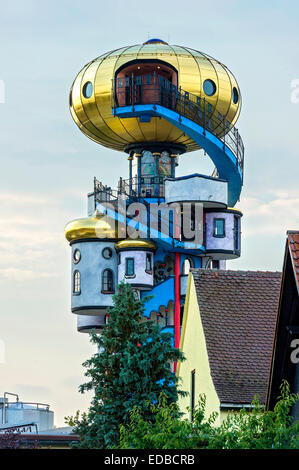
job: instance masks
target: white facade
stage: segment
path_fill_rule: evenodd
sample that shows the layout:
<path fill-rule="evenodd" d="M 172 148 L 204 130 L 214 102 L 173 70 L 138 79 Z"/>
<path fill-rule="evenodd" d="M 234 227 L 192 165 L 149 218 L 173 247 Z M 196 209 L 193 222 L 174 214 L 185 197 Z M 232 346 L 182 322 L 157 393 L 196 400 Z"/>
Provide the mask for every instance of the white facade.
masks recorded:
<path fill-rule="evenodd" d="M 204 207 L 222 207 L 227 205 L 228 199 L 228 195 L 227 182 L 219 179 L 196 174 L 185 177 L 181 177 L 173 179 L 165 179 L 165 203 L 180 202 L 187 202 L 191 201 L 198 202 L 202 202 Z"/>

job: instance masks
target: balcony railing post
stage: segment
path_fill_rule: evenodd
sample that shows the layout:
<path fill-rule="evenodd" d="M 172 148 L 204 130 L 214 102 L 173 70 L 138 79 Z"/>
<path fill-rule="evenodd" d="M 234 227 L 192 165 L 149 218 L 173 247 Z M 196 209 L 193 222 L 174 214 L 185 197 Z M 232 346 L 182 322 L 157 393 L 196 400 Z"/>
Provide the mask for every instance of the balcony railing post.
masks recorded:
<path fill-rule="evenodd" d="M 182 100 L 181 85 L 179 88 L 179 93 L 180 105 L 179 109 L 180 107 L 180 115 L 182 115 Z"/>
<path fill-rule="evenodd" d="M 206 134 L 206 105 L 205 98 L 203 99 L 204 115 L 204 121 L 203 125 L 204 123 L 203 129 L 204 127 L 204 137 Z"/>
<path fill-rule="evenodd" d="M 134 75 L 132 72 L 131 77 L 131 99 L 132 109 L 134 112 Z"/>

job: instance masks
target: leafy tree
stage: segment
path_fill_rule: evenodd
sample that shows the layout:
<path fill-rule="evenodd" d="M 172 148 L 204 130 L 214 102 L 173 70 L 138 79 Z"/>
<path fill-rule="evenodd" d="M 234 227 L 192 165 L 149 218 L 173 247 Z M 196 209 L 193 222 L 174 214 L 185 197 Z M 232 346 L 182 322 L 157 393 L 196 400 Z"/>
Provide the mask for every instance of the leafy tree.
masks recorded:
<path fill-rule="evenodd" d="M 208 446 L 208 440 L 213 430 L 213 425 L 217 417 L 217 413 L 212 414 L 206 422 L 204 419 L 205 406 L 206 400 L 205 396 L 200 396 L 198 404 L 194 409 L 193 420 L 193 424 L 187 419 L 181 419 L 180 412 L 177 404 L 173 403 L 168 406 L 163 393 L 161 395 L 157 404 L 147 403 L 153 418 L 149 421 L 141 408 L 134 407 L 130 414 L 129 424 L 120 426 L 120 448 L 125 449 L 131 448 L 138 449 L 196 449 Z"/>
<path fill-rule="evenodd" d="M 152 321 L 144 320 L 144 301 L 135 299 L 130 284 L 120 283 L 117 293 L 113 297 L 114 305 L 109 311 L 109 322 L 99 337 L 94 332 L 91 336 L 91 341 L 96 344 L 101 352 L 96 354 L 82 365 L 86 368 L 85 375 L 90 379 L 78 389 L 82 393 L 93 390 L 94 394 L 90 407 L 87 413 L 80 415 L 78 411 L 75 416 L 66 418 L 68 424 L 74 426 L 74 430 L 80 437 L 80 447 L 87 448 L 107 448 L 119 445 L 119 425 L 129 423 L 130 412 L 134 407 L 142 410 L 145 419 L 151 419 L 153 414 L 147 403 L 157 403 L 162 390 L 165 396 L 165 405 L 176 403 L 179 395 L 184 393 L 177 390 L 178 378 L 171 372 L 171 362 L 184 359 L 182 353 L 172 346 L 172 335 L 168 333 L 161 333 L 159 326 Z"/>
<path fill-rule="evenodd" d="M 269 411 L 265 410 L 265 406 L 260 404 L 258 398 L 255 398 L 249 411 L 243 409 L 238 413 L 230 414 L 216 431 L 211 440 L 209 446 L 211 448 L 234 449 L 286 449 L 299 448 L 299 421 L 294 421 L 290 414 L 291 408 L 299 399 L 299 395 L 291 394 L 289 385 L 285 380 L 281 386 L 281 392 L 273 411 Z"/>
<path fill-rule="evenodd" d="M 299 395 L 290 394 L 289 385 L 285 381 L 281 387 L 281 394 L 273 411 L 266 411 L 264 406 L 260 404 L 256 396 L 249 410 L 243 409 L 239 412 L 229 414 L 220 426 L 214 426 L 218 413 L 214 413 L 205 421 L 205 396 L 200 396 L 198 404 L 195 408 L 193 424 L 187 419 L 180 419 L 178 408 L 176 404 L 167 405 L 162 395 L 157 405 L 148 404 L 154 417 L 150 422 L 142 410 L 136 407 L 131 411 L 129 423 L 120 427 L 120 447 L 126 449 L 130 448 L 157 449 L 195 449 L 200 448 L 223 449 L 275 449 L 282 448 L 286 449 L 299 448 L 299 421 L 294 422 L 290 414 L 291 409 L 294 404 L 299 399 Z"/>

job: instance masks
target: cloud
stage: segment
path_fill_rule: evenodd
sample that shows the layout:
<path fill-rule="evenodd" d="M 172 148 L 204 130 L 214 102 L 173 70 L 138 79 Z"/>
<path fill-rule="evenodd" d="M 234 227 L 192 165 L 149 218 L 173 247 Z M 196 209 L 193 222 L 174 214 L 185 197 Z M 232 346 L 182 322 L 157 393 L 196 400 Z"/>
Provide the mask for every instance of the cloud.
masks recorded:
<path fill-rule="evenodd" d="M 33 271 L 19 268 L 8 268 L 6 269 L 0 269 L 0 279 L 7 280 L 17 281 L 18 282 L 29 281 L 48 278 L 55 277 L 55 273 L 37 271 Z"/>
<path fill-rule="evenodd" d="M 282 190 L 271 192 L 272 195 L 271 200 L 266 202 L 262 198 L 254 197 L 244 197 L 239 206 L 243 213 L 244 214 L 243 223 L 242 237 L 271 234 L 271 236 L 276 235 L 283 237 L 288 229 L 299 229 L 299 190 L 289 190 L 291 191 Z"/>
<path fill-rule="evenodd" d="M 59 277 L 64 270 L 59 264 L 64 262 L 65 244 L 63 229 L 67 215 L 60 206 L 64 196 L 57 194 L 46 199 L 45 195 L 25 193 L 21 191 L 0 192 L 0 248 L 1 252 L 0 263 L 0 278 L 4 281 L 26 282 L 41 279 Z"/>

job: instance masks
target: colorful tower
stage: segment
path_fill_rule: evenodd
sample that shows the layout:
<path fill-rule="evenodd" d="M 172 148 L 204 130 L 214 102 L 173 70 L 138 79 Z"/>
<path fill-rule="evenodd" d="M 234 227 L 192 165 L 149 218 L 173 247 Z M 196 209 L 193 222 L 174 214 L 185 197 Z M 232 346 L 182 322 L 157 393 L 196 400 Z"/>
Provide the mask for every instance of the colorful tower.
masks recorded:
<path fill-rule="evenodd" d="M 112 305 L 112 297 L 119 281 L 129 282 L 141 298 L 150 293 L 153 297 L 146 305 L 146 315 L 156 320 L 162 328 L 175 333 L 175 346 L 179 345 L 181 320 L 187 284 L 187 275 L 190 268 L 225 269 L 226 260 L 240 257 L 241 212 L 234 207 L 240 196 L 243 180 L 244 146 L 235 125 L 241 109 L 241 94 L 235 78 L 225 65 L 203 53 L 185 47 L 170 45 L 160 39 L 153 39 L 142 44 L 118 49 L 103 55 L 85 65 L 74 81 L 70 94 L 70 111 L 75 122 L 83 133 L 99 144 L 126 153 L 129 165 L 128 178 L 120 178 L 116 191 L 95 180 L 93 192 L 88 195 L 88 217 L 70 222 L 65 228 L 65 235 L 72 248 L 72 312 L 78 314 L 78 331 L 88 331 L 94 327 L 99 331 L 105 323 L 107 308 Z M 196 173 L 176 178 L 176 169 L 182 154 L 202 148 L 214 163 L 215 169 L 212 176 Z"/>

